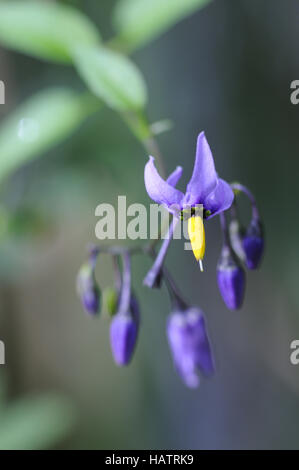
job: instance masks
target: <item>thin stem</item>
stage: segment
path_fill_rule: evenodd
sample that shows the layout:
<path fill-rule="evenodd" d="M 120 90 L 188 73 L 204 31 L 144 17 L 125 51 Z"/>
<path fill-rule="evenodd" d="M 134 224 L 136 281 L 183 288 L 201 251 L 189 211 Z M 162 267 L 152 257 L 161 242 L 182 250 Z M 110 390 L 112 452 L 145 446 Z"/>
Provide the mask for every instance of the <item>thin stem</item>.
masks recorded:
<path fill-rule="evenodd" d="M 159 146 L 154 136 L 150 125 L 147 118 L 143 113 L 130 111 L 122 114 L 122 116 L 129 128 L 144 148 L 148 154 L 154 156 L 156 160 L 158 168 L 163 178 L 166 178 L 166 174 L 164 166 L 163 159 Z"/>
<path fill-rule="evenodd" d="M 129 309 L 130 302 L 131 296 L 131 264 L 130 255 L 127 250 L 122 256 L 123 260 L 123 268 L 122 287 L 120 300 L 119 307 L 119 311 L 123 313 L 126 313 Z"/>
<path fill-rule="evenodd" d="M 231 188 L 235 191 L 239 191 L 244 193 L 248 198 L 250 201 L 252 208 L 252 216 L 259 219 L 259 213 L 254 195 L 252 193 L 247 187 L 239 183 L 233 183 L 232 185 L 231 183 Z"/>
<path fill-rule="evenodd" d="M 170 274 L 168 270 L 164 265 L 162 269 L 161 269 L 166 286 L 171 300 L 173 310 L 174 309 L 176 308 L 181 309 L 186 309 L 188 306 L 187 302 L 185 301 L 178 288 L 175 282 Z M 148 253 L 152 259 L 156 259 L 156 254 L 154 249 L 149 249 Z"/>
<path fill-rule="evenodd" d="M 232 218 L 233 219 L 237 219 L 237 221 L 239 217 L 238 216 L 238 209 L 236 201 L 236 198 L 234 198 L 233 202 L 230 209 L 230 214 Z"/>
<path fill-rule="evenodd" d="M 163 275 L 172 303 L 172 309 L 178 309 L 183 310 L 187 309 L 188 305 L 184 299 L 183 298 L 180 292 L 173 279 L 166 268 L 163 268 Z"/>
<path fill-rule="evenodd" d="M 122 285 L 122 281 L 119 263 L 119 255 L 112 255 L 113 259 L 114 278 L 115 287 L 118 293 L 120 290 Z"/>
<path fill-rule="evenodd" d="M 172 239 L 175 227 L 179 219 L 174 218 L 170 224 L 167 235 L 162 244 L 160 250 L 154 263 L 152 267 L 146 276 L 143 283 L 147 286 L 151 288 L 153 287 L 158 276 L 161 271 L 169 246 L 171 239 Z"/>
<path fill-rule="evenodd" d="M 88 251 L 89 249 L 89 261 L 91 266 L 93 270 L 95 270 L 97 259 L 100 252 L 100 247 L 99 247 L 95 245 L 90 245 Z"/>

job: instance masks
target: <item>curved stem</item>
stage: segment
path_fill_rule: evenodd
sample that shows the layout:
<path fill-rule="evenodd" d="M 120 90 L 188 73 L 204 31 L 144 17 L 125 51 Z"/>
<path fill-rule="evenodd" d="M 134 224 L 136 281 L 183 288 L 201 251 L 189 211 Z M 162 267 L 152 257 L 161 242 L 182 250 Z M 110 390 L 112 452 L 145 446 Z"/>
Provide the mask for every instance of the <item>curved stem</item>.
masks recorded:
<path fill-rule="evenodd" d="M 164 166 L 163 159 L 159 146 L 154 136 L 150 125 L 146 117 L 143 113 L 137 112 L 127 112 L 122 114 L 124 120 L 132 132 L 142 145 L 148 154 L 154 156 L 156 160 L 158 168 L 161 174 L 164 179 L 166 178 L 166 174 Z"/>
<path fill-rule="evenodd" d="M 188 304 L 187 303 L 183 298 L 180 292 L 173 279 L 166 268 L 163 268 L 163 276 L 171 299 L 172 307 L 173 311 L 175 309 L 184 310 L 188 308 Z"/>
<path fill-rule="evenodd" d="M 166 286 L 171 300 L 173 310 L 177 308 L 181 310 L 187 309 L 188 305 L 186 301 L 185 301 L 176 284 L 166 267 L 161 268 L 161 269 Z M 155 259 L 156 255 L 155 250 L 151 248 L 150 248 L 148 252 L 151 258 Z"/>
<path fill-rule="evenodd" d="M 89 262 L 93 270 L 95 270 L 97 259 L 100 252 L 101 248 L 95 245 L 90 245 L 88 249 L 89 253 Z"/>
<path fill-rule="evenodd" d="M 236 199 L 235 197 L 229 211 L 232 218 L 233 219 L 237 219 L 237 220 L 239 219 L 238 214 L 238 209 L 236 201 Z"/>
<path fill-rule="evenodd" d="M 252 213 L 253 217 L 258 218 L 259 218 L 259 213 L 254 195 L 252 193 L 247 187 L 242 184 L 238 183 L 233 183 L 232 185 L 231 183 L 231 188 L 235 191 L 239 191 L 244 193 L 248 198 L 250 201 L 252 208 Z"/>

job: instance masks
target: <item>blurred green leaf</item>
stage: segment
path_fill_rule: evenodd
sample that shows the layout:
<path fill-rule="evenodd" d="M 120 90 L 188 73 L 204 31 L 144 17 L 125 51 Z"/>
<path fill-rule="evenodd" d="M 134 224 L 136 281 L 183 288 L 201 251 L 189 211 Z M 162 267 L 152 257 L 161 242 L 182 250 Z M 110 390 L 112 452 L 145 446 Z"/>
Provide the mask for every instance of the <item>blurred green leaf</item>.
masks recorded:
<path fill-rule="evenodd" d="M 11 0 L 0 2 L 0 41 L 8 47 L 30 55 L 49 60 L 60 62 L 71 62 L 71 58 L 70 49 L 77 44 L 95 44 L 99 42 L 100 38 L 98 32 L 92 22 L 79 11 L 74 8 L 55 3 L 36 1 L 14 1 Z"/>
<path fill-rule="evenodd" d="M 145 43 L 150 41 L 168 29 L 182 19 L 210 2 L 212 0 L 123 0 L 119 0 L 114 11 L 114 24 L 119 36 L 119 41 L 124 43 L 131 49 L 139 47 Z"/>
<path fill-rule="evenodd" d="M 90 113 L 94 111 L 96 106 L 98 106 L 98 102 L 89 95 L 79 95 L 71 90 L 62 88 L 53 88 L 38 93 L 31 98 L 4 121 L 2 121 L 0 128 L 0 180 L 5 177 L 12 171 L 29 160 L 39 155 L 64 139 L 71 134 Z"/>
<path fill-rule="evenodd" d="M 48 214 L 46 216 L 35 208 L 27 207 L 22 206 L 13 211 L 9 214 L 9 218 L 7 222 L 7 237 L 13 237 L 13 236 L 22 238 L 29 237 L 40 237 L 49 233 L 51 229 L 51 223 Z M 1 239 L 1 225 L 0 226 L 0 241 Z M 1 217 L 1 211 L 0 216 Z"/>
<path fill-rule="evenodd" d="M 59 396 L 48 395 L 23 399 L 7 407 L 5 412 L 1 415 L 0 430 L 0 450 L 34 450 L 45 449 L 53 447 L 66 437 L 73 427 L 75 423 L 75 410 L 68 400 L 66 400 Z"/>
<path fill-rule="evenodd" d="M 119 111 L 140 109 L 145 105 L 146 99 L 146 86 L 139 70 L 127 57 L 103 47 L 93 47 L 84 46 L 76 48 L 74 55 L 75 62 L 79 73 L 85 81 L 90 90 L 112 108 Z"/>

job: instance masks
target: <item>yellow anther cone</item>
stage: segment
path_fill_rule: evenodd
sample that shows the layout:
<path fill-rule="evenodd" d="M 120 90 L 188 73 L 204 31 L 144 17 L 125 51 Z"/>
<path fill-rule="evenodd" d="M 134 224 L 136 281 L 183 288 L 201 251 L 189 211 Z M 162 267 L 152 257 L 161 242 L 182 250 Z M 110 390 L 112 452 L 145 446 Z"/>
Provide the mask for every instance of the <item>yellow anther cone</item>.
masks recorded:
<path fill-rule="evenodd" d="M 188 232 L 193 252 L 196 259 L 198 261 L 202 260 L 204 256 L 205 252 L 205 233 L 203 221 L 202 217 L 198 216 L 193 216 L 188 219 Z"/>

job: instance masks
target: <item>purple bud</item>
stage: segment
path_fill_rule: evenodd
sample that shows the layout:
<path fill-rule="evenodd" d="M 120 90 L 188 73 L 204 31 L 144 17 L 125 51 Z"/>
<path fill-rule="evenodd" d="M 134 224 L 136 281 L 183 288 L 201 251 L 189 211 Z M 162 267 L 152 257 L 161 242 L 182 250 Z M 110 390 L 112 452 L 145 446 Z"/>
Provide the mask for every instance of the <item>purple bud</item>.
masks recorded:
<path fill-rule="evenodd" d="M 259 219 L 254 217 L 251 221 L 249 226 L 243 239 L 243 247 L 246 257 L 246 265 L 248 269 L 257 269 L 261 261 L 263 255 L 264 247 L 264 241 L 263 230 L 261 222 Z"/>
<path fill-rule="evenodd" d="M 177 311 L 171 314 L 167 322 L 167 333 L 169 345 L 171 350 L 175 365 L 182 379 L 187 386 L 191 388 L 195 388 L 199 386 L 200 380 L 197 371 L 200 370 L 203 374 L 208 375 L 214 373 L 214 361 L 206 329 L 204 317 L 200 309 L 195 307 L 182 311 Z"/>
<path fill-rule="evenodd" d="M 138 304 L 136 298 L 132 295 L 130 303 L 130 312 L 118 312 L 113 319 L 110 326 L 110 340 L 113 357 L 117 365 L 122 366 L 128 365 L 132 357 L 136 345 L 139 327 L 139 321 L 140 317 Z"/>
<path fill-rule="evenodd" d="M 77 290 L 84 308 L 85 308 L 86 312 L 94 315 L 98 313 L 100 309 L 100 291 L 96 283 L 92 266 L 88 262 L 80 268 L 77 279 Z"/>
<path fill-rule="evenodd" d="M 99 289 L 96 287 L 98 286 L 94 286 L 91 288 L 82 295 L 82 301 L 83 305 L 87 312 L 92 314 L 96 314 L 99 312 L 100 302 Z"/>
<path fill-rule="evenodd" d="M 245 272 L 241 265 L 240 265 L 231 248 L 225 245 L 222 250 L 220 258 L 217 267 L 217 276 L 218 286 L 223 299 L 227 307 L 232 310 L 238 309 L 242 306 L 245 290 Z"/>

